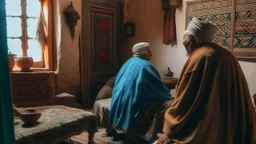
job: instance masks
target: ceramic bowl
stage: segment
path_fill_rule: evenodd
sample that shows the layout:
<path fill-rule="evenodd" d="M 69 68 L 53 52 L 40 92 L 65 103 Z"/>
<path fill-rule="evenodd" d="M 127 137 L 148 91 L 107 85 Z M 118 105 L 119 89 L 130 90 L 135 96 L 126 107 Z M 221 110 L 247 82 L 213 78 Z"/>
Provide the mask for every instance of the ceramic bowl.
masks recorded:
<path fill-rule="evenodd" d="M 20 116 L 21 120 L 25 123 L 23 124 L 29 125 L 36 124 L 38 120 L 41 116 L 41 113 L 39 112 L 23 112 L 23 114 L 22 112 Z"/>

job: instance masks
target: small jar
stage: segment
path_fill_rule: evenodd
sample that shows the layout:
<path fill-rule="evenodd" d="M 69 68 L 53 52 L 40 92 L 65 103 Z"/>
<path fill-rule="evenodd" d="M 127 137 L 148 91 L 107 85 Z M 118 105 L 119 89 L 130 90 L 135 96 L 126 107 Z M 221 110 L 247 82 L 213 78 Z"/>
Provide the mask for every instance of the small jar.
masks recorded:
<path fill-rule="evenodd" d="M 165 86 L 170 89 L 175 89 L 176 86 L 178 82 L 178 79 L 173 77 L 167 77 L 163 79 L 162 78 L 162 82 L 166 85 Z"/>
<path fill-rule="evenodd" d="M 15 65 L 15 57 L 17 55 L 10 52 L 8 54 L 9 70 L 12 71 L 13 71 L 13 69 Z"/>
<path fill-rule="evenodd" d="M 173 73 L 170 69 L 169 66 L 165 72 L 164 71 L 164 76 L 167 77 L 173 77 Z"/>

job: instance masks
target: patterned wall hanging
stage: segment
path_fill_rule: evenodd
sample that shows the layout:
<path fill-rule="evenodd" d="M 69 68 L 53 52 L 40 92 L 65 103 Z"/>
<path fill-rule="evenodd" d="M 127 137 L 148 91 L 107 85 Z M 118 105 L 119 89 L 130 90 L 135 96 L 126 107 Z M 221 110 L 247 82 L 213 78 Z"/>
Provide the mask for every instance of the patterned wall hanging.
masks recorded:
<path fill-rule="evenodd" d="M 196 0 L 187 2 L 186 23 L 186 27 L 193 17 L 199 17 L 205 20 L 213 23 L 217 25 L 219 29 L 214 39 L 214 42 L 225 47 L 230 49 L 239 60 L 252 61 L 256 62 L 256 4 L 256 0 Z"/>
<path fill-rule="evenodd" d="M 174 43 L 172 42 L 176 42 L 176 23 L 175 18 L 176 8 L 177 8 L 181 5 L 182 1 L 183 0 L 162 0 L 162 8 L 164 11 L 165 12 L 164 17 L 164 23 L 163 40 L 163 44 L 168 45 Z"/>

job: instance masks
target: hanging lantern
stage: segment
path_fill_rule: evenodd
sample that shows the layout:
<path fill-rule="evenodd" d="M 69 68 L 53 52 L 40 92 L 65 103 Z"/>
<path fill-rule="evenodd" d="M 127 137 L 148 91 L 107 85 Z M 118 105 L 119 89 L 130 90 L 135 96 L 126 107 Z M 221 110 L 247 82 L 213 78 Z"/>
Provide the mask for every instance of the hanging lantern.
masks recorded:
<path fill-rule="evenodd" d="M 72 1 L 71 3 L 64 11 L 64 15 L 66 20 L 66 24 L 68 25 L 70 30 L 70 34 L 73 40 L 75 33 L 75 26 L 77 25 L 77 21 L 80 19 L 80 15 L 78 13 L 74 8 L 72 4 Z"/>

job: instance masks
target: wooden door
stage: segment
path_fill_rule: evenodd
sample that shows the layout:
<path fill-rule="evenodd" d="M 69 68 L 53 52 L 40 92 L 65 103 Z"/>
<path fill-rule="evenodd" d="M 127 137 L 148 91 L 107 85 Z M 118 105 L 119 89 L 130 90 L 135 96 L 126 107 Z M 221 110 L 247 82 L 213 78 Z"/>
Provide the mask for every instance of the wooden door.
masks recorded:
<path fill-rule="evenodd" d="M 92 107 L 96 96 L 98 92 L 108 79 L 115 75 L 118 71 L 120 66 L 120 60 L 121 36 L 121 32 L 123 16 L 123 8 L 122 3 L 117 2 L 112 0 L 82 0 L 82 27 L 81 50 L 81 72 L 82 94 L 83 106 L 87 108 Z"/>

